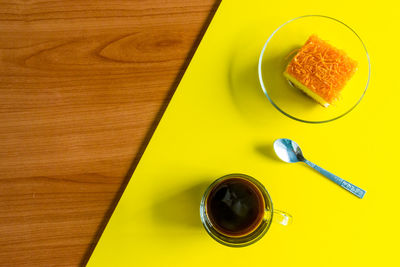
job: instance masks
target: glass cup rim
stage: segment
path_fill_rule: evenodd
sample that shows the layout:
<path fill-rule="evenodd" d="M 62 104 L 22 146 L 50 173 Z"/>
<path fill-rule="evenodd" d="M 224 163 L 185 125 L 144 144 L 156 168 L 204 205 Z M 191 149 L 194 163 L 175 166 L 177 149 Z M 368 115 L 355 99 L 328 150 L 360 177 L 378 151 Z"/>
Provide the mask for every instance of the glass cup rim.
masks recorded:
<path fill-rule="evenodd" d="M 210 184 L 203 195 L 200 206 L 200 216 L 204 227 L 209 235 L 218 242 L 224 245 L 232 247 L 240 247 L 247 246 L 254 243 L 260 239 L 265 235 L 269 228 L 272 222 L 273 218 L 273 205 L 272 200 L 269 193 L 265 187 L 255 178 L 245 174 L 237 173 L 232 173 L 223 176 L 217 179 Z M 206 207 L 207 199 L 209 195 L 213 188 L 225 180 L 229 179 L 231 178 L 237 178 L 244 179 L 252 183 L 259 189 L 263 196 L 265 204 L 265 209 L 264 213 L 267 214 L 266 210 L 268 205 L 269 209 L 268 216 L 264 216 L 261 222 L 257 227 L 257 228 L 248 234 L 243 236 L 235 237 L 225 235 L 219 232 L 213 227 L 210 219 L 207 214 Z"/>
<path fill-rule="evenodd" d="M 335 18 L 324 15 L 304 15 L 289 20 L 280 25 L 278 28 L 276 28 L 268 38 L 263 47 L 260 54 L 258 64 L 258 74 L 259 82 L 261 86 L 264 93 L 273 106 L 280 112 L 286 116 L 294 120 L 306 123 L 316 124 L 330 122 L 338 119 L 346 115 L 352 111 L 361 101 L 366 93 L 369 85 L 371 73 L 371 66 L 369 54 L 367 49 L 364 43 L 359 35 L 349 26 L 343 22 Z M 264 83 L 262 75 L 262 63 L 265 51 L 270 41 L 275 34 L 283 27 L 293 21 L 309 17 L 316 17 L 330 19 L 339 23 L 343 25 L 353 32 L 358 39 L 361 43 L 365 51 L 368 62 L 368 76 L 365 88 L 362 94 L 356 103 L 348 110 L 342 114 L 333 118 L 325 120 L 313 121 L 309 120 L 305 120 L 294 116 L 284 111 L 273 101 L 269 95 Z"/>

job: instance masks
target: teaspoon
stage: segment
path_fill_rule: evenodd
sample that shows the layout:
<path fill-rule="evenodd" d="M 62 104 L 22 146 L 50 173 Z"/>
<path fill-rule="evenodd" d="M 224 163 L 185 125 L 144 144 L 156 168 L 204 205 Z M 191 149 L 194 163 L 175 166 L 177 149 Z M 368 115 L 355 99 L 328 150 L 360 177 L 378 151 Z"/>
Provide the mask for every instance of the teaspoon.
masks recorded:
<path fill-rule="evenodd" d="M 329 179 L 343 188 L 347 190 L 361 199 L 365 195 L 366 191 L 354 185 L 335 175 L 331 173 L 311 162 L 306 159 L 305 158 L 298 144 L 292 140 L 282 138 L 284 139 L 277 139 L 274 143 L 274 149 L 278 157 L 282 160 L 289 163 L 302 162 L 306 163 L 308 165 L 325 176 Z"/>

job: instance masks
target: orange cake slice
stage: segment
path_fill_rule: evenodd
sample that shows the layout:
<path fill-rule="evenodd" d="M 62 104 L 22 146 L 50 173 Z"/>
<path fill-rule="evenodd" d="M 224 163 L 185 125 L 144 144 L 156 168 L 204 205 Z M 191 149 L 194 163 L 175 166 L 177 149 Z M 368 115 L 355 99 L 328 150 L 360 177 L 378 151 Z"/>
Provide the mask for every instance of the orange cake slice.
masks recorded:
<path fill-rule="evenodd" d="M 289 63 L 283 75 L 295 86 L 304 92 L 326 108 L 340 97 L 340 93 L 357 69 L 357 62 L 347 56 L 345 52 L 334 47 L 315 35 L 311 35 L 309 38 Z"/>

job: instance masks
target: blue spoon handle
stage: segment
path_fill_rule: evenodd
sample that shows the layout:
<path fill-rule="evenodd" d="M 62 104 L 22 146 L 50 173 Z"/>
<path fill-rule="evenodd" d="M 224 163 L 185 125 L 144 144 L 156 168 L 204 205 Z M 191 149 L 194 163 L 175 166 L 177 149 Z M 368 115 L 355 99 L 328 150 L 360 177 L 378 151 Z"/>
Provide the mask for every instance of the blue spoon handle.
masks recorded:
<path fill-rule="evenodd" d="M 333 174 L 313 163 L 305 159 L 304 158 L 304 162 L 311 167 L 325 176 L 332 181 L 353 194 L 360 198 L 363 198 L 366 192 L 366 191 L 356 186 L 337 176 Z"/>

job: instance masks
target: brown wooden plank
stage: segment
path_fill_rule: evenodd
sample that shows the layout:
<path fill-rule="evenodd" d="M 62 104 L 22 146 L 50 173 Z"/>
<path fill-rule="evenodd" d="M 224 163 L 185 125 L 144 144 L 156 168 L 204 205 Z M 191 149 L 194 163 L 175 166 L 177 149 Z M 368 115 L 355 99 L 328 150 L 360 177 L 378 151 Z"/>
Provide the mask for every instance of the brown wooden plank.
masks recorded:
<path fill-rule="evenodd" d="M 207 26 L 219 2 L 214 0 L 132 1 L 33 1 L 0 1 L 0 266 L 75 266 L 84 264 L 107 221 L 142 153 Z"/>

